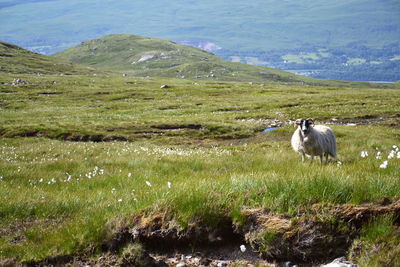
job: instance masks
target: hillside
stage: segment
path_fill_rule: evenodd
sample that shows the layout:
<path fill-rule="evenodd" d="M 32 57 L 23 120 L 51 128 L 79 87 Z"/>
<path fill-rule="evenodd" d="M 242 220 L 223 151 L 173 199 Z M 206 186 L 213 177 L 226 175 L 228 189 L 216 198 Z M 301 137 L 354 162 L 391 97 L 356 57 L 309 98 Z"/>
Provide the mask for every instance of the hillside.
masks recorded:
<path fill-rule="evenodd" d="M 39 74 L 86 74 L 91 73 L 94 69 L 77 65 L 63 59 L 50 57 L 35 53 L 22 48 L 15 45 L 0 41 L 0 72 L 10 73 Z"/>
<path fill-rule="evenodd" d="M 150 38 L 126 34 L 117 34 L 86 41 L 75 47 L 53 55 L 54 58 L 60 58 L 68 60 L 72 62 L 105 70 L 125 72 L 130 75 L 141 76 L 199 79 L 208 79 L 230 81 L 252 81 L 256 82 L 271 81 L 302 82 L 303 78 L 287 72 L 265 67 L 253 66 L 245 64 L 229 62 L 209 52 L 185 45 L 177 44 L 173 42 L 154 38 Z"/>
<path fill-rule="evenodd" d="M 127 34 L 116 34 L 86 41 L 79 45 L 56 54 L 50 57 L 59 58 L 98 69 L 123 73 L 130 76 L 143 77 L 163 77 L 185 79 L 266 83 L 274 82 L 281 83 L 292 83 L 313 85 L 351 87 L 399 88 L 397 84 L 376 84 L 316 79 L 295 75 L 289 72 L 267 67 L 227 61 L 209 52 L 193 47 L 180 44 L 170 41 Z"/>

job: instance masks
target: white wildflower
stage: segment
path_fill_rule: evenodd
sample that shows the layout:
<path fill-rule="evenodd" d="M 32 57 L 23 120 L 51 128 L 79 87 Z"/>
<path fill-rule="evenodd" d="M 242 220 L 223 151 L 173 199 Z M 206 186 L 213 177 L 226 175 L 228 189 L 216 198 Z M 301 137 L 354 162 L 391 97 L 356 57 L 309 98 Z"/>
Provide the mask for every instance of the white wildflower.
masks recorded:
<path fill-rule="evenodd" d="M 122 202 L 122 199 L 118 199 L 118 202 Z"/>
<path fill-rule="evenodd" d="M 388 156 L 388 159 L 390 159 L 394 158 L 395 152 L 393 149 L 392 152 L 391 150 Z"/>
<path fill-rule="evenodd" d="M 361 151 L 361 154 L 360 154 L 362 158 L 364 158 L 368 157 L 368 152 L 366 151 Z"/>
<path fill-rule="evenodd" d="M 337 164 L 337 166 L 341 166 L 343 163 L 340 161 L 338 161 Z"/>
<path fill-rule="evenodd" d="M 382 157 L 381 153 L 382 152 L 378 151 L 376 157 L 376 159 L 381 159 Z"/>
<path fill-rule="evenodd" d="M 241 252 L 243 252 L 243 254 L 246 250 L 246 249 L 245 245 L 241 245 L 240 248 Z"/>
<path fill-rule="evenodd" d="M 172 185 L 172 183 L 168 181 L 167 184 L 168 188 L 170 189 Z"/>
<path fill-rule="evenodd" d="M 51 181 L 52 183 L 56 183 L 56 179 L 54 178 L 52 178 Z"/>
<path fill-rule="evenodd" d="M 131 177 L 132 175 L 132 173 L 128 173 L 128 177 Z"/>
<path fill-rule="evenodd" d="M 111 191 L 111 193 L 115 193 L 116 189 L 114 188 L 112 188 Z"/>
<path fill-rule="evenodd" d="M 388 164 L 388 162 L 386 159 L 380 166 L 380 168 L 385 168 L 383 169 L 387 168 Z"/>
<path fill-rule="evenodd" d="M 146 181 L 146 185 L 150 187 L 153 185 L 148 181 Z"/>
<path fill-rule="evenodd" d="M 397 153 L 397 158 L 400 159 L 400 152 Z"/>
<path fill-rule="evenodd" d="M 43 178 L 42 177 L 39 181 L 39 183 L 42 183 L 43 182 Z"/>

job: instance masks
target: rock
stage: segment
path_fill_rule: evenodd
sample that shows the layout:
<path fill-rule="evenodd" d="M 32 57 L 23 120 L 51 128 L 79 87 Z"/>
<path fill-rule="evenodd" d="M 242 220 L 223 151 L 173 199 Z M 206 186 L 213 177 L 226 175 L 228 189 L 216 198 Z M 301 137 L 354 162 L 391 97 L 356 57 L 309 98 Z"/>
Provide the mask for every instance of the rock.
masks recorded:
<path fill-rule="evenodd" d="M 186 267 L 186 264 L 183 262 L 181 262 L 177 264 L 176 267 Z"/>
<path fill-rule="evenodd" d="M 356 267 L 359 265 L 355 264 L 354 264 L 348 261 L 346 261 L 345 257 L 341 257 L 334 260 L 330 263 L 323 265 L 320 266 L 323 267 Z"/>
<path fill-rule="evenodd" d="M 212 261 L 211 259 L 206 258 L 202 258 L 199 263 L 201 264 L 199 265 L 209 266 Z"/>
<path fill-rule="evenodd" d="M 121 256 L 118 262 L 119 266 L 125 266 L 148 267 L 166 267 L 168 266 L 165 262 L 156 260 L 152 257 L 150 256 L 148 252 L 144 250 L 140 244 L 136 243 L 134 244 L 130 244 L 122 250 Z"/>
<path fill-rule="evenodd" d="M 227 263 L 223 262 L 219 262 L 217 265 L 217 267 L 227 267 Z"/>
<path fill-rule="evenodd" d="M 13 81 L 12 86 L 21 85 L 21 84 L 24 85 L 29 84 L 29 82 L 25 80 L 19 78 L 15 78 Z"/>
<path fill-rule="evenodd" d="M 163 84 L 165 85 L 163 85 L 159 88 L 162 89 L 170 88 L 170 86 Z"/>

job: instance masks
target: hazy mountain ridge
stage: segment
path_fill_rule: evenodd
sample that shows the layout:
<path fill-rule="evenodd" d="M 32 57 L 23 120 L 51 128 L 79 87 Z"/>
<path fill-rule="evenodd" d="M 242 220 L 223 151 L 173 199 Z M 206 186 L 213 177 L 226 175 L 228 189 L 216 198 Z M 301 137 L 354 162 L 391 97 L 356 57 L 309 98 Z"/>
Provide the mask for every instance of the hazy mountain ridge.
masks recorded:
<path fill-rule="evenodd" d="M 367 63 L 349 67 L 344 64 L 357 58 L 357 49 L 353 49 L 350 54 L 332 55 L 336 51 L 348 51 L 347 47 L 354 42 L 369 49 L 383 49 L 387 45 L 399 43 L 400 29 L 400 1 L 361 0 L 331 2 L 327 0 L 317 1 L 306 0 L 298 2 L 270 0 L 266 1 L 257 0 L 249 2 L 233 1 L 228 5 L 223 1 L 164 1 L 149 2 L 142 0 L 132 1 L 122 0 L 117 2 L 88 0 L 83 2 L 78 0 L 64 1 L 57 0 L 13 1 L 0 1 L 0 18 L 2 25 L 0 29 L 0 39 L 10 42 L 40 53 L 51 54 L 74 46 L 85 40 L 122 32 L 154 37 L 181 42 L 185 41 L 190 43 L 209 42 L 223 48 L 215 52 L 227 59 L 233 56 L 242 58 L 241 62 L 247 62 L 246 57 L 258 58 L 254 62 L 281 69 L 302 71 L 310 70 L 324 78 L 363 80 L 399 80 L 397 73 L 400 61 L 388 61 L 382 56 L 375 57 L 371 65 L 366 57 Z M 326 49 L 332 56 L 308 61 L 303 65 L 285 60 L 288 55 L 306 53 L 317 53 L 319 49 Z M 342 57 L 348 58 L 342 63 Z M 273 54 L 273 57 L 263 56 Z M 395 53 L 392 58 L 399 55 Z"/>

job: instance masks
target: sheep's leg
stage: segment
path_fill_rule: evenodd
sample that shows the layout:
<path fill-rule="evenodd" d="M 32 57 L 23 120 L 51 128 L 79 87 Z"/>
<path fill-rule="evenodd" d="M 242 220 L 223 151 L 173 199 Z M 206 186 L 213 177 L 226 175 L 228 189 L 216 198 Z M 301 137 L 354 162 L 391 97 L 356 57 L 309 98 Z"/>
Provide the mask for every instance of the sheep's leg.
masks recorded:
<path fill-rule="evenodd" d="M 329 155 L 328 153 L 325 153 L 325 162 L 328 163 L 328 159 Z"/>
<path fill-rule="evenodd" d="M 310 155 L 311 162 L 312 161 L 314 160 L 314 155 Z"/>
<path fill-rule="evenodd" d="M 304 151 L 299 152 L 301 153 L 302 158 L 302 162 L 306 161 L 305 160 L 305 155 Z"/>
<path fill-rule="evenodd" d="M 322 165 L 323 163 L 323 155 L 318 156 L 320 157 L 320 161 Z"/>

